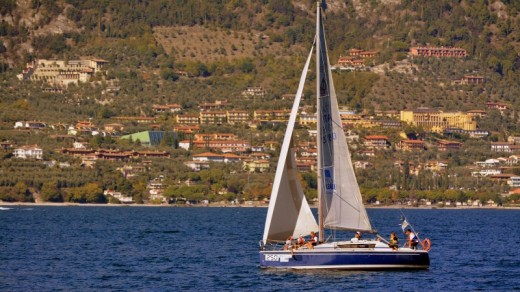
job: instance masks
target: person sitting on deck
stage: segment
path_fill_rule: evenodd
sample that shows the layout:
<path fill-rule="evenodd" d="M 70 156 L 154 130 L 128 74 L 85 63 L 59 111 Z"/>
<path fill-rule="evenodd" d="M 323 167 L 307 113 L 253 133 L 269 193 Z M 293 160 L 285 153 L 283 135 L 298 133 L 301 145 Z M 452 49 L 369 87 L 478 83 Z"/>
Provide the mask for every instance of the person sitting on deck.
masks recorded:
<path fill-rule="evenodd" d="M 351 239 L 352 242 L 356 242 L 360 240 L 361 238 L 361 232 L 357 231 L 354 237 L 354 238 Z"/>
<path fill-rule="evenodd" d="M 393 249 L 393 250 L 397 250 L 398 248 L 398 237 L 397 237 L 395 232 L 392 232 L 390 236 L 389 245 L 389 247 Z"/>
<path fill-rule="evenodd" d="M 293 238 L 294 237 L 290 236 L 289 237 L 286 241 L 284 246 L 284 250 L 292 250 L 293 248 Z"/>
<path fill-rule="evenodd" d="M 419 242 L 417 237 L 414 232 L 411 231 L 411 229 L 407 229 L 406 231 L 407 239 L 407 244 L 409 248 L 413 249 L 417 249 L 418 242 Z"/>
<path fill-rule="evenodd" d="M 313 249 L 318 243 L 318 238 L 315 232 L 312 231 L 310 234 L 310 239 L 308 243 L 307 242 L 307 246 L 309 249 Z"/>
<path fill-rule="evenodd" d="M 301 247 L 305 245 L 305 240 L 303 236 L 303 235 L 300 234 L 300 235 L 297 241 L 297 245 L 296 249 L 297 248 Z"/>

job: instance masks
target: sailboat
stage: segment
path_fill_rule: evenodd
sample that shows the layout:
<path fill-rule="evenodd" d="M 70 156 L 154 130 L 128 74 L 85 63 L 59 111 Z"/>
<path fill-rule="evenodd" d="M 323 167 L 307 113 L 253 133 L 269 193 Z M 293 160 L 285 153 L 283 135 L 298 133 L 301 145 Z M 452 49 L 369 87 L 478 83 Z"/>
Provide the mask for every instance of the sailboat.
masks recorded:
<path fill-rule="evenodd" d="M 267 213 L 263 237 L 260 243 L 260 268 L 314 269 L 347 269 L 354 270 L 387 269 L 429 269 L 429 255 L 427 250 L 404 247 L 393 249 L 379 238 L 364 240 L 353 239 L 347 240 L 336 240 L 336 232 L 341 231 L 353 231 L 367 233 L 377 233 L 372 227 L 361 197 L 341 122 L 337 100 L 330 68 L 324 32 L 321 5 L 317 4 L 316 37 L 303 69 L 281 149 Z M 317 126 L 318 165 L 318 223 L 314 216 L 299 181 L 292 136 L 294 129 L 305 82 L 314 48 L 316 52 L 317 98 L 318 121 Z M 281 248 L 281 244 L 300 235 L 307 235 L 313 231 L 318 231 L 319 239 L 317 246 L 304 246 L 297 248 Z M 325 230 L 333 235 L 324 239 Z"/>

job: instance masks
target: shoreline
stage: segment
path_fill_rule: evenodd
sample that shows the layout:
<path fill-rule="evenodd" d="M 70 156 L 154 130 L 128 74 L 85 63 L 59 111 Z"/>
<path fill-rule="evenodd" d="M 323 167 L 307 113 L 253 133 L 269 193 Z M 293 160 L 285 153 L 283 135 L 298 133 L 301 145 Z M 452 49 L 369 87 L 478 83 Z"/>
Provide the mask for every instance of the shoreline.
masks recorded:
<path fill-rule="evenodd" d="M 265 204 L 243 204 L 239 205 L 233 204 L 221 204 L 217 203 L 213 204 L 192 204 L 188 205 L 180 204 L 182 205 L 172 204 L 96 204 L 90 203 L 86 204 L 78 203 L 63 203 L 41 202 L 0 202 L 0 207 L 15 207 L 19 206 L 28 207 L 33 206 L 42 207 L 120 207 L 161 207 L 184 208 L 266 208 L 269 206 Z M 500 210 L 520 210 L 520 206 L 472 206 L 443 207 L 431 206 L 417 206 L 389 205 L 381 206 L 365 205 L 365 208 L 370 209 L 412 209 L 429 210 L 433 209 L 438 210 L 481 210 L 485 209 Z M 311 205 L 311 208 L 318 208 L 314 205 Z"/>

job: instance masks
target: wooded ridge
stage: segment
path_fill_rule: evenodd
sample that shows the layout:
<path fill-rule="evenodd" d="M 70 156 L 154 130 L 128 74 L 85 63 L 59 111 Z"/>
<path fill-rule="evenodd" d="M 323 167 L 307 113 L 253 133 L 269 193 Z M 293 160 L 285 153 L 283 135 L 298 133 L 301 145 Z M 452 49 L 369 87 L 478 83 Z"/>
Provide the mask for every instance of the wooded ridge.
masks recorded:
<path fill-rule="evenodd" d="M 153 201 L 150 191 L 153 179 L 160 180 L 164 196 L 169 200 L 260 200 L 268 197 L 277 157 L 277 146 L 265 147 L 268 141 L 281 141 L 285 125 L 276 118 L 256 118 L 255 113 L 262 110 L 271 111 L 290 108 L 303 63 L 314 37 L 315 0 L 110 0 L 0 0 L 0 140 L 8 143 L 0 160 L 1 200 L 31 200 L 89 202 L 119 201 L 104 191 L 115 190 L 132 197 L 134 202 Z M 368 161 L 373 167 L 356 170 L 367 202 L 385 202 L 430 200 L 434 202 L 475 200 L 516 201 L 499 196 L 515 189 L 504 180 L 470 176 L 477 161 L 515 154 L 516 148 L 506 153 L 489 151 L 494 143 L 512 141 L 519 135 L 520 85 L 520 1 L 444 0 L 434 1 L 404 0 L 348 1 L 324 1 L 326 34 L 339 102 L 354 115 L 348 130 L 360 139 L 351 143 L 355 161 Z M 474 138 L 467 132 L 435 132 L 420 126 L 402 123 L 396 129 L 382 126 L 385 120 L 400 121 L 395 112 L 428 107 L 444 111 L 484 112 L 474 118 L 478 129 L 490 132 L 486 137 Z M 186 165 L 195 155 L 210 151 L 221 154 L 222 150 L 209 147 L 183 149 L 183 141 L 193 141 L 195 133 L 231 133 L 250 147 L 236 155 L 247 157 L 237 163 L 211 163 L 209 169 L 195 171 Z M 150 147 L 154 151 L 167 151 L 169 158 L 128 156 L 128 161 L 100 160 L 100 150 L 139 151 L 151 150 L 141 139 L 119 139 L 123 135 L 144 131 L 163 131 L 168 138 Z M 457 48 L 466 51 L 466 57 L 437 57 L 413 55 L 412 47 Z M 30 64 L 39 65 L 38 60 L 63 61 L 69 69 L 54 67 L 60 78 L 34 76 Z M 72 148 L 72 142 L 83 142 L 99 156 L 92 167 L 85 165 L 85 158 L 64 153 L 61 149 Z M 220 110 L 229 114 L 217 124 L 202 114 L 201 104 L 227 101 Z M 363 154 L 369 147 L 363 141 L 368 135 L 386 135 L 390 147 L 376 150 L 373 157 Z M 42 160 L 14 158 L 16 147 L 34 144 L 42 149 Z M 252 169 L 247 159 L 253 159 L 254 146 L 264 146 L 263 151 L 269 155 L 267 169 Z M 403 138 L 426 141 L 424 152 L 406 152 L 396 147 Z M 179 130 L 179 115 L 199 115 L 199 128 L 193 132 Z M 311 85 L 304 89 L 304 110 L 311 116 L 315 111 L 315 88 Z M 315 197 L 315 172 L 311 169 L 301 177 L 309 198 Z M 76 129 L 79 121 L 90 121 L 99 135 L 81 131 L 70 134 L 69 127 Z M 101 60 L 100 68 L 70 69 L 81 60 Z M 443 151 L 438 146 L 441 139 L 461 142 L 462 148 Z M 312 143 L 308 125 L 299 125 L 298 141 Z M 39 121 L 45 124 L 45 128 L 14 128 L 15 122 Z M 445 161 L 449 166 L 440 172 L 425 168 L 427 161 Z M 121 169 L 126 165 L 144 166 L 147 170 L 129 177 Z M 245 111 L 245 123 L 230 123 L 229 111 Z M 502 164 L 501 174 L 520 174 L 516 165 Z M 158 111 L 156 106 L 178 104 L 180 112 Z M 353 67 L 337 65 L 340 57 L 352 58 Z M 355 57 L 353 49 L 376 53 L 368 57 Z M 123 128 L 112 132 L 105 129 L 107 124 L 122 124 Z M 243 93 L 252 88 L 262 88 L 262 95 Z M 138 117 L 154 118 L 148 123 L 137 121 Z M 52 65 L 47 65 L 45 74 L 52 74 Z M 55 161 L 56 165 L 44 165 L 42 161 Z"/>

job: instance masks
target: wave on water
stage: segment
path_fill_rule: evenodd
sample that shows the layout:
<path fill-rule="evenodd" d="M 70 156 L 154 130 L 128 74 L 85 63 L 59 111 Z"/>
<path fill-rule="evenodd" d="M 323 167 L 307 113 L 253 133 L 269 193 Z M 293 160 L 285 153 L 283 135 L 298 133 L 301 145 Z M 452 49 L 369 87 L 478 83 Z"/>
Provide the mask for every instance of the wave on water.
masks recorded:
<path fill-rule="evenodd" d="M 0 207 L 0 210 L 10 210 L 14 208 Z"/>

